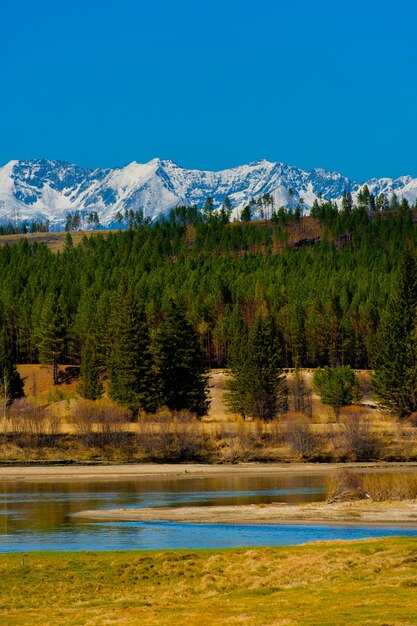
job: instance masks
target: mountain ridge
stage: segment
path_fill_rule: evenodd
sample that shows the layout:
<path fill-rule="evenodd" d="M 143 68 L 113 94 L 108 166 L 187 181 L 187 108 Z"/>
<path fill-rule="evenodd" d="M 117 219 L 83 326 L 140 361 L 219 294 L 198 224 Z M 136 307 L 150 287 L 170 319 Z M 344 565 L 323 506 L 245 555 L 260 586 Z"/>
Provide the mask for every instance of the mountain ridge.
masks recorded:
<path fill-rule="evenodd" d="M 155 158 L 146 163 L 132 162 L 121 168 L 85 168 L 64 161 L 43 159 L 13 160 L 0 167 L 0 222 L 4 223 L 17 218 L 22 221 L 49 220 L 51 227 L 57 229 L 63 228 L 67 214 L 77 211 L 84 213 L 97 212 L 102 226 L 114 226 L 117 212 L 142 209 L 145 216 L 153 220 L 180 204 L 195 204 L 201 208 L 209 195 L 213 198 L 215 207 L 219 207 L 227 195 L 231 200 L 234 216 L 239 216 L 240 211 L 250 199 L 267 193 L 273 195 L 275 208 L 296 206 L 301 200 L 306 213 L 316 199 L 339 201 L 346 190 L 352 191 L 353 198 L 365 184 L 374 195 L 382 193 L 389 197 L 395 192 L 400 200 L 404 197 L 413 205 L 417 200 L 417 179 L 407 175 L 396 178 L 373 178 L 363 183 L 350 179 L 337 172 L 318 168 L 307 171 L 278 161 L 272 162 L 262 159 L 246 164 L 218 171 L 187 169 L 170 160 Z"/>

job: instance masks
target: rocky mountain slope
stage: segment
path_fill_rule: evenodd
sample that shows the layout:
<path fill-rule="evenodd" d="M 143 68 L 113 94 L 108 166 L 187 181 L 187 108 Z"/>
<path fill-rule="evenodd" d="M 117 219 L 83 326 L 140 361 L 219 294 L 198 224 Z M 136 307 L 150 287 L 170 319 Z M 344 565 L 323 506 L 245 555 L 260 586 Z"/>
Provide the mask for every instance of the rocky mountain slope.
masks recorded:
<path fill-rule="evenodd" d="M 213 198 L 215 206 L 220 206 L 226 196 L 230 198 L 236 216 L 249 199 L 268 193 L 274 197 L 275 206 L 294 206 L 302 199 L 307 213 L 315 198 L 339 200 L 346 189 L 355 195 L 362 185 L 339 174 L 321 169 L 315 169 L 309 172 L 278 162 L 273 163 L 263 160 L 217 172 L 185 169 L 168 160 L 154 159 L 144 164 L 133 162 L 123 168 L 107 169 L 86 169 L 62 161 L 39 160 L 11 161 L 0 169 L 0 222 L 48 219 L 52 228 L 63 228 L 67 212 L 81 211 L 81 215 L 96 211 L 103 226 L 114 226 L 116 212 L 142 209 L 145 216 L 154 219 L 180 204 L 196 204 L 201 208 L 208 195 Z M 365 183 L 374 194 L 384 193 L 389 196 L 394 192 L 401 198 L 406 197 L 413 205 L 417 197 L 417 180 L 406 175 L 396 179 L 371 179 Z"/>

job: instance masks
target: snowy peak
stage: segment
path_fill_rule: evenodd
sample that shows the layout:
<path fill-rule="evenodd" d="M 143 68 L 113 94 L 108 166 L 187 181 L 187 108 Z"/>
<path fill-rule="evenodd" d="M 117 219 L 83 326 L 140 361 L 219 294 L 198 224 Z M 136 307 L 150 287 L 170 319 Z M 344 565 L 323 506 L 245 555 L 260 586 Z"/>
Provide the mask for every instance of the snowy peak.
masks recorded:
<path fill-rule="evenodd" d="M 17 216 L 21 220 L 48 219 L 53 228 L 63 228 L 67 212 L 79 211 L 84 214 L 96 211 L 103 226 L 114 226 L 116 214 L 131 209 L 135 211 L 141 209 L 148 218 L 154 219 L 180 204 L 195 204 L 201 208 L 207 197 L 212 196 L 215 207 L 222 204 L 227 195 L 230 199 L 236 215 L 253 198 L 267 193 L 273 195 L 275 206 L 295 206 L 301 199 L 307 212 L 316 199 L 339 200 L 347 189 L 355 195 L 362 185 L 337 173 L 318 168 L 308 172 L 281 162 L 262 160 L 216 172 L 182 168 L 172 161 L 155 158 L 147 163 L 132 162 L 124 167 L 111 169 L 87 169 L 65 162 L 41 159 L 12 161 L 0 168 L 0 222 L 6 222 Z M 406 175 L 395 179 L 388 178 L 372 179 L 366 183 L 372 193 L 390 195 L 395 192 L 400 200 L 403 196 L 413 205 L 417 197 L 417 180 Z"/>

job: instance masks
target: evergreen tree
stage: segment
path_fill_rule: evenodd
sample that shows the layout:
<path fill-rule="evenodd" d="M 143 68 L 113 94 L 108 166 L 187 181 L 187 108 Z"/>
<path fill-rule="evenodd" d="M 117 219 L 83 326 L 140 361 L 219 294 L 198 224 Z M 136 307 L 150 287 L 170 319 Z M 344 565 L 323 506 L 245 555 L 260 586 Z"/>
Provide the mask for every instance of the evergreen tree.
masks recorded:
<path fill-rule="evenodd" d="M 73 250 L 73 239 L 71 234 L 68 230 L 66 233 L 64 244 L 64 252 L 68 253 Z"/>
<path fill-rule="evenodd" d="M 241 214 L 241 220 L 242 222 L 251 221 L 252 217 L 252 215 L 251 206 L 247 205 L 242 209 Z"/>
<path fill-rule="evenodd" d="M 64 321 L 60 307 L 60 300 L 55 292 L 51 291 L 46 295 L 44 302 L 38 326 L 36 330 L 37 342 L 36 340 L 39 356 L 39 362 L 43 365 L 48 366 L 52 368 L 53 384 L 57 385 L 59 381 L 58 374 L 58 364 L 62 354 L 64 343 Z"/>
<path fill-rule="evenodd" d="M 350 191 L 345 191 L 342 197 L 341 208 L 342 206 L 342 212 L 346 215 L 350 215 L 352 211 L 353 206 L 353 202 L 352 195 Z"/>
<path fill-rule="evenodd" d="M 205 201 L 204 205 L 203 206 L 203 212 L 207 215 L 209 216 L 213 211 L 214 209 L 214 201 L 212 197 L 208 196 Z"/>
<path fill-rule="evenodd" d="M 153 412 L 157 409 L 159 402 L 159 390 L 154 361 L 151 353 L 149 331 L 148 325 L 143 306 L 138 305 L 131 290 L 122 285 L 116 295 L 109 327 L 110 333 L 110 351 L 108 365 L 109 387 L 109 394 L 112 399 L 129 408 L 135 413 L 140 411 Z"/>
<path fill-rule="evenodd" d="M 15 398 L 23 396 L 23 382 L 18 373 L 16 367 L 10 347 L 3 328 L 0 333 L 0 395 L 2 407 L 3 419 L 3 428 L 4 436 L 7 437 L 7 407 Z"/>
<path fill-rule="evenodd" d="M 391 197 L 389 209 L 394 211 L 399 210 L 400 206 L 400 204 L 398 200 L 398 198 L 395 192 L 393 192 Z"/>
<path fill-rule="evenodd" d="M 348 366 L 342 366 L 330 367 L 326 366 L 325 368 L 316 370 L 313 377 L 313 387 L 317 390 L 320 395 L 321 402 L 330 406 L 334 409 L 336 418 L 339 416 L 341 407 L 360 400 L 359 379 L 353 370 Z"/>
<path fill-rule="evenodd" d="M 220 219 L 222 223 L 227 223 L 230 221 L 230 217 L 232 212 L 232 205 L 229 197 L 227 195 L 222 205 L 220 212 Z"/>
<path fill-rule="evenodd" d="M 81 356 L 80 377 L 80 381 L 77 387 L 78 391 L 83 398 L 90 400 L 96 400 L 102 397 L 103 393 L 103 387 L 100 381 L 99 373 L 97 365 L 97 361 L 93 347 L 90 341 L 87 341 L 83 347 Z"/>
<path fill-rule="evenodd" d="M 123 221 L 123 216 L 121 212 L 119 210 L 115 215 L 115 221 L 117 222 L 118 228 L 120 228 Z"/>
<path fill-rule="evenodd" d="M 407 416 L 417 409 L 417 375 L 416 330 L 417 292 L 417 272 L 415 256 L 407 249 L 402 255 L 399 266 L 397 280 L 383 317 L 373 356 L 374 373 L 373 388 L 376 396 L 383 407 L 389 412 L 399 417 Z"/>
<path fill-rule="evenodd" d="M 257 316 L 249 333 L 248 339 L 242 338 L 236 348 L 230 364 L 230 372 L 232 377 L 228 385 L 229 391 L 227 402 L 231 410 L 239 413 L 244 417 L 249 416 L 266 420 L 270 420 L 276 417 L 279 412 L 285 411 L 287 403 L 287 392 L 285 384 L 285 378 L 280 366 L 280 353 L 276 329 L 270 314 L 263 310 Z"/>
<path fill-rule="evenodd" d="M 198 336 L 188 321 L 182 308 L 170 301 L 164 320 L 159 327 L 155 335 L 155 358 L 162 385 L 162 401 L 170 410 L 177 411 L 188 409 L 199 417 L 206 415 L 209 407 L 207 374 L 198 340 Z"/>
<path fill-rule="evenodd" d="M 23 396 L 23 382 L 17 370 L 12 351 L 3 328 L 0 332 L 0 393 L 3 398 L 7 395 L 8 402 L 19 397 Z"/>

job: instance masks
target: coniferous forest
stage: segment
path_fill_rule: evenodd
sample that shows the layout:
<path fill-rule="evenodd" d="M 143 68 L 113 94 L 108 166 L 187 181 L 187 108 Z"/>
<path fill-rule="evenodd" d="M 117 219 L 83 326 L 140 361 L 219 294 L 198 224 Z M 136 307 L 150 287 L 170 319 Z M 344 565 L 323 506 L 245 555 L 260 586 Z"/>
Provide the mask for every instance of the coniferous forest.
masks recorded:
<path fill-rule="evenodd" d="M 340 210 L 333 202 L 314 203 L 311 217 L 302 218 L 300 209 L 270 211 L 271 220 L 231 222 L 228 202 L 219 212 L 179 206 L 166 218 L 151 225 L 139 215 L 127 230 L 85 237 L 76 248 L 68 231 L 62 252 L 53 253 L 43 244 L 32 244 L 26 239 L 0 248 L 0 319 L 5 341 L 15 363 L 39 363 L 50 366 L 54 384 L 59 384 L 59 364 L 80 364 L 80 394 L 91 401 L 103 395 L 103 381 L 107 380 L 109 396 L 134 412 L 152 412 L 162 405 L 175 410 L 186 408 L 198 416 L 205 415 L 208 406 L 205 373 L 212 367 L 233 367 L 236 372 L 244 361 L 246 380 L 256 380 L 262 345 L 275 380 L 271 394 L 280 387 L 279 376 L 282 368 L 350 366 L 359 369 L 371 369 L 382 353 L 377 349 L 383 321 L 396 289 L 399 266 L 405 248 L 415 249 L 417 238 L 413 209 L 404 201 L 376 199 L 368 192 L 359 196 L 357 206 L 346 193 Z M 251 414 L 274 417 L 276 400 L 264 413 L 257 408 Z M 246 406 L 250 400 L 235 397 L 231 405 Z M 250 206 L 244 216 L 250 218 Z"/>

